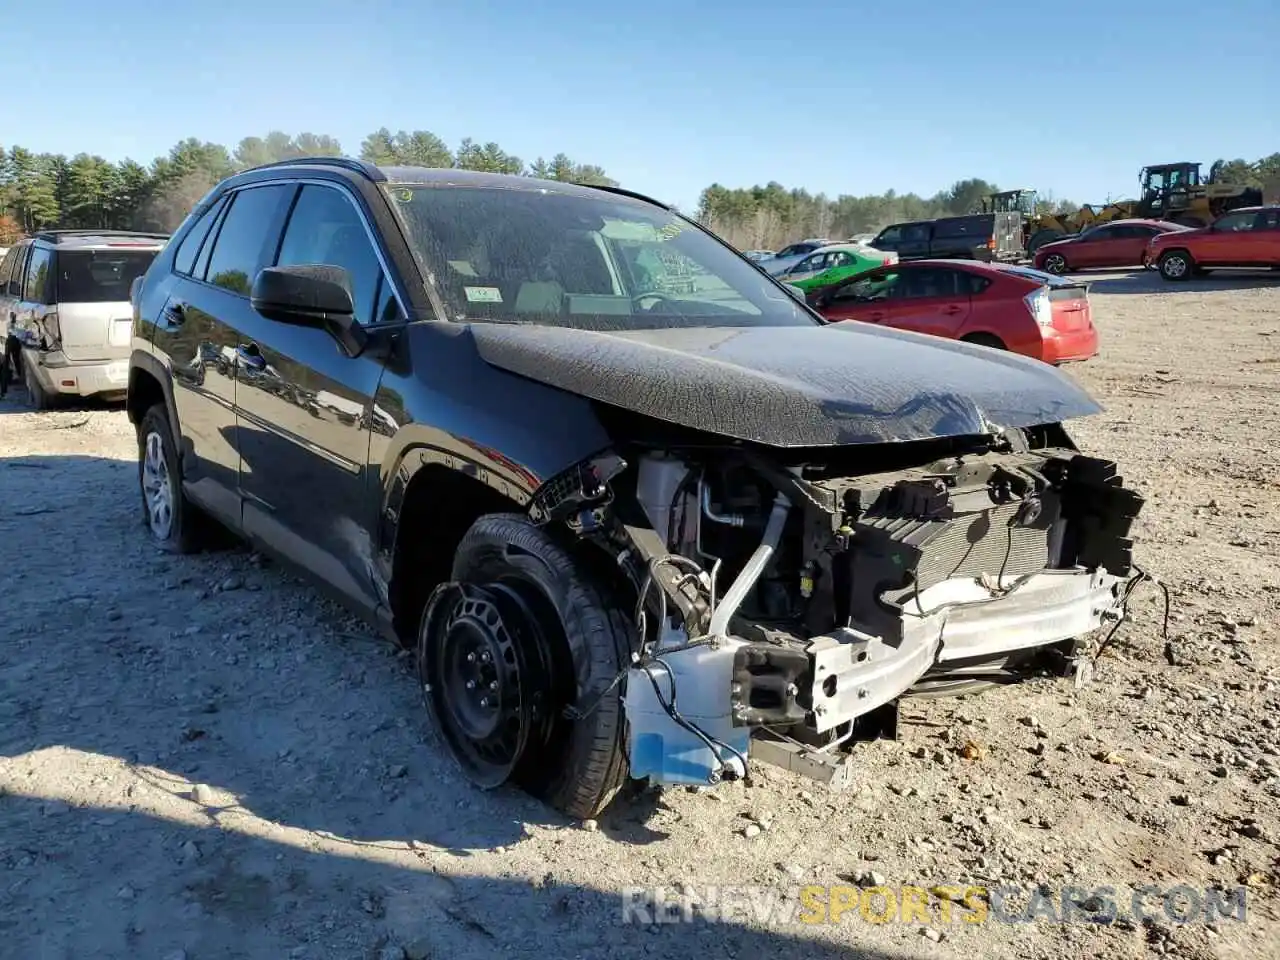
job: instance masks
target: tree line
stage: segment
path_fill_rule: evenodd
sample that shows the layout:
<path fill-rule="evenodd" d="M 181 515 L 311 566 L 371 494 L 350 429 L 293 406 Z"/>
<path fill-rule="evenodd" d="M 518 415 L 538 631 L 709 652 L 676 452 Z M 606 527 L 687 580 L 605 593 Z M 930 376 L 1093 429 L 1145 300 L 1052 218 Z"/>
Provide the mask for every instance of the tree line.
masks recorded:
<path fill-rule="evenodd" d="M 729 188 L 715 183 L 701 193 L 697 213 L 699 221 L 741 249 L 775 249 L 804 237 L 844 238 L 863 233 L 874 233 L 891 223 L 970 213 L 980 209 L 982 198 L 999 190 L 995 184 L 979 177 L 956 181 L 952 187 L 925 198 L 915 193 L 900 194 L 892 190 L 881 194 L 828 196 L 822 193 L 813 194 L 803 189 L 789 189 L 776 182 L 744 188 Z M 1201 174 L 1213 174 L 1216 181 L 1257 187 L 1280 183 L 1280 152 L 1254 162 L 1242 160 L 1218 160 Z M 1072 214 L 1081 205 L 1069 200 L 1055 199 L 1050 191 L 1039 193 L 1039 213 Z"/>
<path fill-rule="evenodd" d="M 43 228 L 98 228 L 172 231 L 210 187 L 234 172 L 267 163 L 303 156 L 338 156 L 344 153 L 338 139 L 323 134 L 271 132 L 264 137 L 248 136 L 233 148 L 188 137 L 146 166 L 130 158 L 116 163 L 86 152 L 71 156 L 34 152 L 20 146 L 0 147 L 0 245 L 6 245 L 23 235 Z M 365 137 L 358 155 L 376 164 L 445 167 L 523 175 L 592 184 L 613 185 L 601 166 L 574 162 L 562 152 L 546 160 L 540 157 L 528 164 L 491 141 L 482 143 L 466 138 L 452 151 L 442 139 L 427 130 L 391 132 L 384 127 Z"/>

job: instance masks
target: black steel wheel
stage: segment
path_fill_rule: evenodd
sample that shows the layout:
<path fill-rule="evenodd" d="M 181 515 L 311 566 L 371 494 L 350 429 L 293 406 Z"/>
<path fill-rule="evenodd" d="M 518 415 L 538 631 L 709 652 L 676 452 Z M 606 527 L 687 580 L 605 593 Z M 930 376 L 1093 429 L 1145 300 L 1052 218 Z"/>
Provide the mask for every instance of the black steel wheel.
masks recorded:
<path fill-rule="evenodd" d="M 454 584 L 443 585 L 429 603 L 420 638 L 418 674 L 435 724 L 468 778 L 481 787 L 490 790 L 514 778 L 522 761 L 547 744 L 552 724 L 553 666 L 548 630 L 556 625 L 542 622 L 526 596 L 533 588 L 518 583 Z"/>
<path fill-rule="evenodd" d="M 627 767 L 623 743 L 625 720 L 617 678 L 629 660 L 635 629 L 626 612 L 635 602 L 620 599 L 549 532 L 520 514 L 490 514 L 477 519 L 455 552 L 451 581 L 434 589 L 420 623 L 417 644 L 418 674 L 432 725 L 466 777 L 485 790 L 511 781 L 571 817 L 594 818 L 611 802 L 625 780 Z"/>

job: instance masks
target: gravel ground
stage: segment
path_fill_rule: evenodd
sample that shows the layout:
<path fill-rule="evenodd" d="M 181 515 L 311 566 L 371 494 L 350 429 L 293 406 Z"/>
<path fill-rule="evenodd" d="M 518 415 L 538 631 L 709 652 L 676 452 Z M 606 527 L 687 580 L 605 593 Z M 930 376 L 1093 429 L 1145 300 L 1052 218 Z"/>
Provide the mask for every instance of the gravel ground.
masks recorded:
<path fill-rule="evenodd" d="M 1280 955 L 1275 889 L 1280 880 L 1280 661 L 1275 650 L 1280 607 L 1280 288 L 1272 278 L 1237 278 L 1166 287 L 1149 275 L 1095 277 L 1095 317 L 1105 338 L 1103 355 L 1070 371 L 1104 402 L 1108 412 L 1073 428 L 1085 448 L 1116 459 L 1149 501 L 1136 530 L 1139 561 L 1171 588 L 1174 606 L 1165 645 L 1159 590 L 1144 585 L 1089 687 L 1045 681 L 958 700 L 916 701 L 904 710 L 901 738 L 860 747 L 858 785 L 839 795 L 766 766 L 751 787 L 639 793 L 596 824 L 571 825 L 517 792 L 478 793 L 460 780 L 428 733 L 406 659 L 304 585 L 240 548 L 176 559 L 149 547 L 136 508 L 133 432 L 119 409 L 25 412 L 20 392 L 0 404 L 0 535 L 8 560 L 0 619 L 0 957 L 129 958 L 707 957 L 1252 957 Z M 1062 886 L 1114 886 L 1123 913 L 1133 886 L 1248 886 L 1247 919 L 1179 924 L 1163 918 L 1158 896 L 1148 899 L 1154 922 L 951 922 L 874 924 L 854 909 L 839 924 L 763 923 L 744 904 L 726 923 L 622 924 L 621 889 L 661 883 L 700 898 L 730 882 L 792 892 L 802 884 L 1017 884 L 1059 906 Z"/>

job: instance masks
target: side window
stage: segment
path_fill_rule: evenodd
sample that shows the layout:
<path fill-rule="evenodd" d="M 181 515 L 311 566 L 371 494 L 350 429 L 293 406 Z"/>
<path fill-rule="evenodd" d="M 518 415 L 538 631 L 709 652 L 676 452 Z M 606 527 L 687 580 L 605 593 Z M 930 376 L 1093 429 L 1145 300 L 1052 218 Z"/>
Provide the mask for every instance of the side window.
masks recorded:
<path fill-rule="evenodd" d="M 902 236 L 904 241 L 909 243 L 924 242 L 928 242 L 929 238 L 929 229 L 927 225 L 923 224 L 915 224 L 904 228 Z"/>
<path fill-rule="evenodd" d="M 855 263 L 854 257 L 848 253 L 843 251 L 839 251 L 829 255 L 830 258 L 826 268 L 839 267 L 845 267 Z"/>
<path fill-rule="evenodd" d="M 916 269 L 905 272 L 903 295 L 909 299 L 915 299 L 941 297 L 953 297 L 957 295 L 957 271 L 942 269 Z"/>
<path fill-rule="evenodd" d="M 374 323 L 389 323 L 401 319 L 399 305 L 394 297 L 391 283 L 385 274 L 383 274 L 379 286 L 377 304 L 373 319 Z"/>
<path fill-rule="evenodd" d="M 1249 231 L 1253 229 L 1255 221 L 1255 213 L 1237 213 L 1223 216 L 1214 223 L 1213 228 L 1215 232 L 1234 232 Z"/>
<path fill-rule="evenodd" d="M 961 271 L 958 278 L 959 282 L 959 288 L 961 295 L 967 294 L 973 296 L 982 294 L 990 287 L 992 282 L 990 278 L 973 273 Z"/>
<path fill-rule="evenodd" d="M 863 275 L 839 288 L 833 299 L 839 301 L 874 302 L 896 298 L 902 275 L 901 273 L 892 273 L 876 272 L 869 275 Z"/>
<path fill-rule="evenodd" d="M 12 265 L 12 270 L 7 286 L 7 293 L 11 296 L 18 297 L 22 296 L 23 280 L 25 273 L 25 265 L 31 248 L 29 244 L 16 247 L 17 256 Z"/>
<path fill-rule="evenodd" d="M 812 255 L 799 262 L 794 268 L 792 272 L 799 274 L 821 270 L 828 254 L 821 253 Z"/>
<path fill-rule="evenodd" d="M 895 244 L 901 241 L 902 235 L 902 228 L 898 226 L 892 226 L 882 231 L 875 239 L 872 243 L 872 246 L 879 246 L 885 244 Z"/>
<path fill-rule="evenodd" d="M 319 264 L 344 267 L 349 273 L 356 320 L 365 325 L 375 318 L 375 299 L 382 270 L 373 246 L 360 215 L 352 202 L 337 189 L 314 185 L 305 185 L 299 194 L 286 226 L 276 263 L 280 266 Z"/>
<path fill-rule="evenodd" d="M 191 274 L 201 248 L 225 202 L 223 197 L 201 216 L 184 237 L 175 255 L 174 266 L 175 271 L 182 274 Z"/>
<path fill-rule="evenodd" d="M 1269 230 L 1280 230 L 1280 209 L 1274 209 L 1266 211 L 1259 216 L 1266 218 L 1265 225 L 1261 228 Z"/>
<path fill-rule="evenodd" d="M 48 302 L 49 280 L 53 256 L 53 252 L 47 248 L 33 247 L 22 296 L 23 301 L 42 303 Z"/>
<path fill-rule="evenodd" d="M 214 241 L 205 276 L 208 282 L 247 297 L 254 280 L 276 238 L 268 235 L 274 225 L 280 204 L 294 189 L 292 185 L 274 184 L 267 186 L 242 189 L 234 195 Z"/>
<path fill-rule="evenodd" d="M 16 245 L 8 251 L 5 256 L 0 262 L 0 294 L 7 293 L 7 288 L 13 266 L 16 262 L 18 258 L 19 249 Z"/>

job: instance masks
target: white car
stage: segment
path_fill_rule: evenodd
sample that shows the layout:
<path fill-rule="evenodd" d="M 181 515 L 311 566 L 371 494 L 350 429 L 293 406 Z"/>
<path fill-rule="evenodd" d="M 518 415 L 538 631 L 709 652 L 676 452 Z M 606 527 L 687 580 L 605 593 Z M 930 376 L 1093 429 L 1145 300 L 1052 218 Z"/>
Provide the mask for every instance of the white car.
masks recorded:
<path fill-rule="evenodd" d="M 103 230 L 45 230 L 15 244 L 0 262 L 0 312 L 23 345 L 22 368 L 31 406 L 42 410 L 57 396 L 122 398 L 127 390 L 128 364 L 132 343 L 131 284 L 146 271 L 167 240 L 167 235 Z"/>

